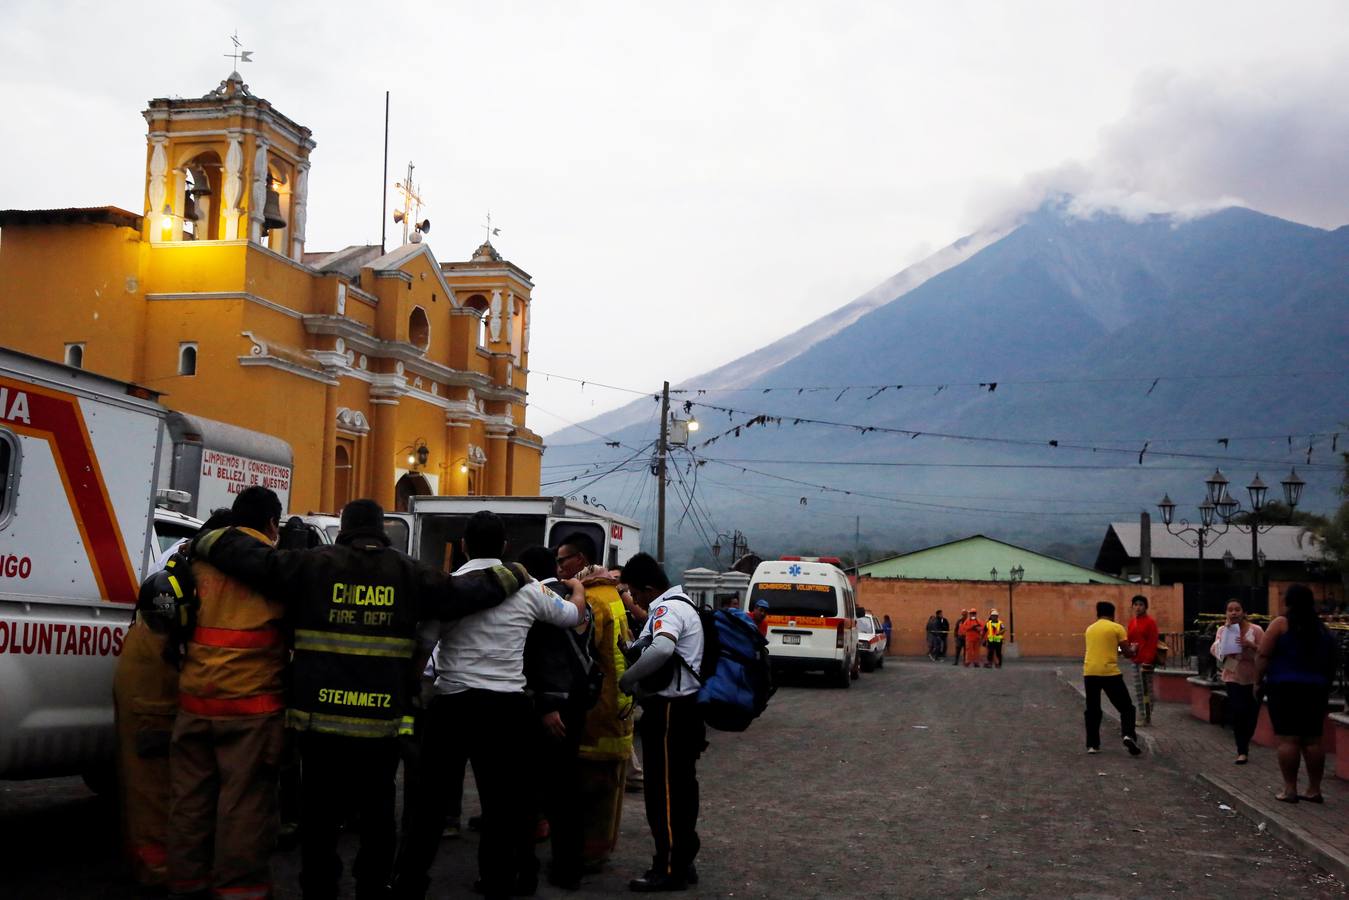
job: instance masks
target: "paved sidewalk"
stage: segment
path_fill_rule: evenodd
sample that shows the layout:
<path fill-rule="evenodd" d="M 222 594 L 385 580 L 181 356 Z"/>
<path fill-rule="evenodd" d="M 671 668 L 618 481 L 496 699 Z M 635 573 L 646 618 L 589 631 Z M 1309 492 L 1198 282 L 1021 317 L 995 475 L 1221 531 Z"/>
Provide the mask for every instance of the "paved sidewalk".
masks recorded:
<path fill-rule="evenodd" d="M 1174 768 L 1205 783 L 1227 797 L 1229 805 L 1274 836 L 1312 859 L 1349 885 L 1349 783 L 1334 777 L 1335 756 L 1328 753 L 1323 787 L 1324 805 L 1308 803 L 1288 804 L 1273 799 L 1283 789 L 1274 749 L 1252 744 L 1247 766 L 1234 765 L 1236 749 L 1230 729 L 1195 720 L 1186 704 L 1168 703 L 1155 705 L 1151 727 L 1139 727 L 1140 738 L 1150 751 Z M 1066 665 L 1058 670 L 1060 678 L 1082 694 L 1083 689 L 1074 669 Z M 1300 774 L 1299 788 L 1306 791 L 1305 768 Z M 1109 704 L 1104 704 L 1107 716 L 1118 718 Z"/>

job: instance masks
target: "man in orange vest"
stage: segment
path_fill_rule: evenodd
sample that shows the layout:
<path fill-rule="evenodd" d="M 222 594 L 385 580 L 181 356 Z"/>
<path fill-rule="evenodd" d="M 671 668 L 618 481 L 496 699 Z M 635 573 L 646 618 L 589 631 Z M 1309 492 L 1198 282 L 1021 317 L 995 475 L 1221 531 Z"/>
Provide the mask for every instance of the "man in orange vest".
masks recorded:
<path fill-rule="evenodd" d="M 977 610 L 972 608 L 968 612 L 967 620 L 960 626 L 960 632 L 964 642 L 964 663 L 966 667 L 979 665 L 980 647 L 985 630 L 984 625 L 978 618 Z"/>
<path fill-rule="evenodd" d="M 204 562 L 191 563 L 199 602 L 195 628 L 188 640 L 179 679 L 178 714 L 174 725 L 169 758 L 171 800 L 167 844 L 170 894 L 225 897 L 235 900 L 265 900 L 272 890 L 268 859 L 278 833 L 278 769 L 282 753 L 284 718 L 283 674 L 289 652 L 282 626 L 283 608 Z M 276 493 L 256 485 L 240 492 L 232 507 L 233 519 L 243 534 L 269 547 L 277 540 L 282 509 Z"/>

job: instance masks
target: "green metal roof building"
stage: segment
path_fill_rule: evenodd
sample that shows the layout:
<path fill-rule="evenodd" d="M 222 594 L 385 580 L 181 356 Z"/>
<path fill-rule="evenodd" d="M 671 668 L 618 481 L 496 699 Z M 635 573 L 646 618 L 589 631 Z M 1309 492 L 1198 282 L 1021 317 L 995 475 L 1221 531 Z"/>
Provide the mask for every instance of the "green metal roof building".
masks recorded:
<path fill-rule="evenodd" d="M 1006 581 L 1015 566 L 1025 570 L 1020 580 L 1028 582 L 1126 584 L 1130 582 L 1102 572 L 1042 554 L 979 534 L 935 546 L 864 564 L 859 567 L 859 574 L 868 577 L 937 580 Z"/>

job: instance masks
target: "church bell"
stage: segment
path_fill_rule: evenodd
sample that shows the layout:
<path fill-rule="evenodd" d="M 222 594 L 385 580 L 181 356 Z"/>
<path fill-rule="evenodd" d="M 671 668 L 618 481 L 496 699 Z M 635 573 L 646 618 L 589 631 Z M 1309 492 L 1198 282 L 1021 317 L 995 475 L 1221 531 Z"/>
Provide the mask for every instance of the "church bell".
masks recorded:
<path fill-rule="evenodd" d="M 280 229 L 286 227 L 286 222 L 281 213 L 279 193 L 273 187 L 273 178 L 269 175 L 268 177 L 263 214 L 263 229 L 264 233 L 274 229 Z"/>

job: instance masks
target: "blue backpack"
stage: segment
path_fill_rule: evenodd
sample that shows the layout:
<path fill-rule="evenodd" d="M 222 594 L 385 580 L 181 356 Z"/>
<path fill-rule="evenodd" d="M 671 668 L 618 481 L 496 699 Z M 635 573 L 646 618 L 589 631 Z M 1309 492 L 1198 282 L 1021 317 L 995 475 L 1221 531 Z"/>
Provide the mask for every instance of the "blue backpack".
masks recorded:
<path fill-rule="evenodd" d="M 697 610 L 703 631 L 704 647 L 700 671 L 695 671 L 680 657 L 681 662 L 701 681 L 698 703 L 706 724 L 719 731 L 742 732 L 763 712 L 776 689 L 773 684 L 767 641 L 760 633 L 755 623 L 741 611 L 699 609 L 688 598 L 680 597 Z"/>

